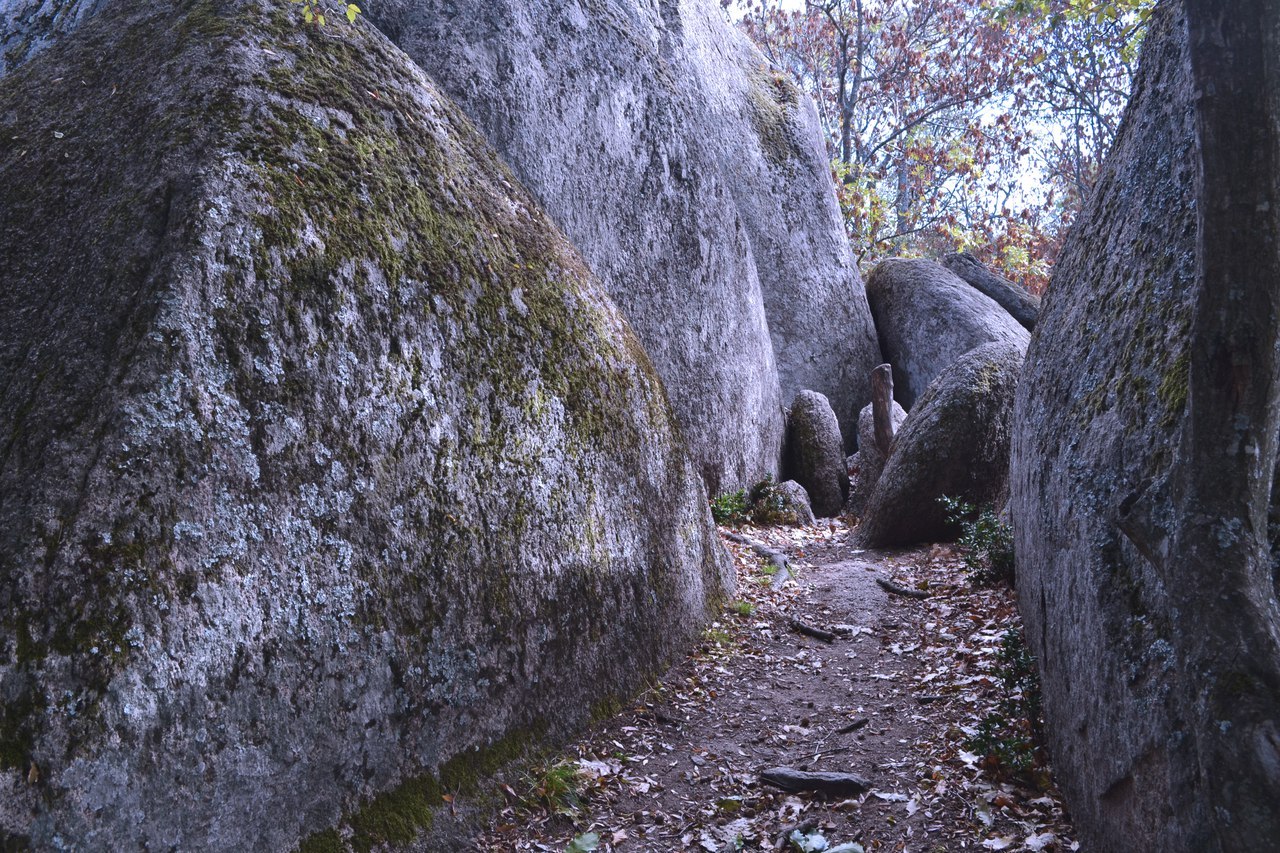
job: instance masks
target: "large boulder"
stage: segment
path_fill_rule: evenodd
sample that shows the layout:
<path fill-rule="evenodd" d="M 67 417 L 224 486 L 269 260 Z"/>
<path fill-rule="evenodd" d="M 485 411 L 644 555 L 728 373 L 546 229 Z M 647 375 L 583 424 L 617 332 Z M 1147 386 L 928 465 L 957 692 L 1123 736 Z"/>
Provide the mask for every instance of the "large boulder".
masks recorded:
<path fill-rule="evenodd" d="M 846 469 L 841 434 L 835 414 L 826 398 L 815 391 L 801 391 L 795 398 L 789 411 L 783 468 L 786 476 L 801 484 L 808 493 L 814 514 L 819 517 L 832 517 L 839 514 L 847 497 L 849 480 Z"/>
<path fill-rule="evenodd" d="M 908 410 L 941 372 L 970 350 L 987 343 L 1008 342 L 1026 349 L 1030 335 L 999 303 L 980 292 L 939 264 L 924 260 L 889 259 L 879 263 L 868 277 L 866 287 L 885 359 L 892 364 L 896 398 Z"/>
<path fill-rule="evenodd" d="M 875 428 L 873 412 L 873 404 L 869 404 L 859 413 L 858 426 L 858 447 L 857 474 L 854 480 L 847 506 L 848 511 L 856 516 L 861 516 L 883 470 L 887 456 L 880 449 L 875 437 Z M 895 435 L 906 420 L 907 412 L 895 401 L 891 401 L 890 417 Z"/>
<path fill-rule="evenodd" d="M 455 2 L 451 0 L 374 0 L 365 6 L 371 18 L 462 106 L 582 252 L 627 316 L 663 378 L 697 463 L 703 466 L 712 494 L 749 484 L 775 471 L 783 431 L 782 406 L 802 389 L 813 389 L 828 396 L 845 432 L 852 437 L 856 412 L 869 398 L 867 374 L 880 360 L 874 328 L 838 208 L 823 138 L 812 103 L 727 22 L 715 0 L 611 0 Z"/>
<path fill-rule="evenodd" d="M 942 265 L 975 288 L 998 303 L 1025 328 L 1029 331 L 1033 330 L 1040 311 L 1040 298 L 990 269 L 968 252 L 947 254 L 941 261 Z"/>
<path fill-rule="evenodd" d="M 699 633 L 707 608 L 727 594 L 730 569 L 658 378 L 624 320 L 573 249 L 463 117 L 396 48 L 369 26 L 304 27 L 296 10 L 281 4 L 118 2 L 9 75 L 0 91 L 0 270 L 0 791 L 2 845 L 43 849 L 291 849 L 316 832 L 311 849 L 336 849 L 339 823 L 357 850 L 410 839 L 443 800 L 527 745 L 583 723 L 594 705 L 631 691 Z M 458 849 L 438 838 L 423 849 Z"/>
<path fill-rule="evenodd" d="M 1158 850 L 1173 853 L 1275 850 L 1280 830 L 1280 609 L 1266 519 L 1273 498 L 1280 376 L 1276 295 L 1280 272 L 1280 70 L 1280 6 L 1249 0 L 1209 14 L 1204 3 L 1163 3 L 1152 18 L 1133 99 L 1093 196 L 1061 253 L 1017 396 L 1011 491 L 1021 607 L 1029 641 L 1038 659 L 1054 767 L 1086 850 Z"/>
<path fill-rule="evenodd" d="M 941 373 L 911 411 L 893 441 L 886 464 L 870 496 L 854 537 L 870 548 L 952 540 L 960 533 L 939 500 L 945 496 L 976 504 L 1002 506 L 1007 493 L 1011 425 L 1014 396 L 1023 362 L 1023 349 L 1017 343 L 988 343 L 969 352 Z"/>

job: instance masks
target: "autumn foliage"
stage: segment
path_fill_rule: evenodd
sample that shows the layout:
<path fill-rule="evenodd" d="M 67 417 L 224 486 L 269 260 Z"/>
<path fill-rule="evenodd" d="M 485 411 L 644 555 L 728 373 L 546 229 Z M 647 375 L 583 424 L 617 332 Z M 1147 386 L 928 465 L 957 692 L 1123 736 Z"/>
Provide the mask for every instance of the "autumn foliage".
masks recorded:
<path fill-rule="evenodd" d="M 814 98 L 828 138 L 850 240 L 865 264 L 889 255 L 926 256 L 969 250 L 1038 293 L 1044 287 L 1064 232 L 1087 196 L 1116 130 L 1133 75 L 1136 54 L 1151 0 L 721 0 L 773 63 L 793 76 Z"/>

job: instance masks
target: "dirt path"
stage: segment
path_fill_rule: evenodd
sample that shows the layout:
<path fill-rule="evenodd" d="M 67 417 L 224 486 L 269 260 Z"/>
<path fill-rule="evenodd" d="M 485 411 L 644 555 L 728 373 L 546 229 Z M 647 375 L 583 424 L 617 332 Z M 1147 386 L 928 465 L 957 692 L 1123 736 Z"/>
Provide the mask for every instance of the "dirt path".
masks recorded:
<path fill-rule="evenodd" d="M 1041 768 L 1009 769 L 972 741 L 987 714 L 1006 722 L 1000 658 L 1004 632 L 1017 624 L 1010 590 L 975 590 L 968 585 L 957 554 L 944 548 L 888 553 L 852 551 L 842 524 L 802 530 L 782 529 L 748 531 L 794 558 L 795 577 L 780 586 L 751 549 L 732 544 L 739 572 L 739 600 L 709 629 L 700 647 L 622 714 L 593 728 L 581 742 L 527 780 L 526 789 L 477 842 L 478 850 L 565 850 L 576 836 L 585 850 L 598 835 L 598 851 L 654 851 L 819 850 L 857 843 L 868 851 L 1074 850 L 1058 796 Z M 861 774 L 870 784 L 869 791 L 848 797 L 785 793 L 760 781 L 761 770 L 776 767 Z M 931 593 L 927 600 L 888 595 L 875 581 L 878 576 Z M 796 632 L 792 620 L 839 635 L 829 643 Z"/>

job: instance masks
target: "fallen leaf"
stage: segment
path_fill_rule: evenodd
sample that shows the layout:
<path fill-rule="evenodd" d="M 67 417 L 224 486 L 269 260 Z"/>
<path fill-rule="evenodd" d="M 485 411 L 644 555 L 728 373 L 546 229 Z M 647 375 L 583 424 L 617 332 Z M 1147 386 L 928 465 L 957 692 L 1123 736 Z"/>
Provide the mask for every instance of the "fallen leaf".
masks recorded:
<path fill-rule="evenodd" d="M 600 841 L 599 834 L 592 832 L 586 832 L 574 838 L 566 849 L 565 853 L 592 853 L 599 847 Z"/>

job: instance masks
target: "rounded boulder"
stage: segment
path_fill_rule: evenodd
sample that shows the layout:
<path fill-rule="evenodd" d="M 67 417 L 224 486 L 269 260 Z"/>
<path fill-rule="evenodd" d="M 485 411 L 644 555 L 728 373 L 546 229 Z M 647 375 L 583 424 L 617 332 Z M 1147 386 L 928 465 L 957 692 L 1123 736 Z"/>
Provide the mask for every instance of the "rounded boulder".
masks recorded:
<path fill-rule="evenodd" d="M 848 479 L 842 447 L 842 438 L 836 416 L 826 396 L 814 391 L 803 391 L 796 395 L 790 410 L 784 457 L 784 475 L 800 483 L 808 493 L 814 514 L 819 517 L 831 517 L 839 514 L 848 493 Z"/>
<path fill-rule="evenodd" d="M 880 263 L 867 278 L 867 292 L 885 359 L 892 364 L 897 399 L 908 410 L 941 372 L 974 348 L 993 342 L 1014 344 L 1024 353 L 1029 342 L 1029 333 L 996 301 L 980 292 L 940 264 L 924 260 L 890 259 Z"/>
<path fill-rule="evenodd" d="M 925 392 L 895 437 L 886 464 L 870 496 L 856 537 L 865 546 L 879 547 L 952 540 L 960 533 L 950 521 L 939 499 L 945 495 L 978 505 L 1000 503 L 1007 492 L 1012 412 L 1018 378 L 1023 362 L 1023 349 L 1012 343 L 991 343 L 973 350 L 944 371 Z"/>
<path fill-rule="evenodd" d="M 886 456 L 880 449 L 875 439 L 873 408 L 871 403 L 861 410 L 858 421 L 858 440 L 859 452 L 857 475 L 851 488 L 849 511 L 855 515 L 860 515 L 864 509 L 885 466 Z M 906 419 L 907 413 L 897 402 L 892 401 L 891 417 L 895 435 Z"/>

